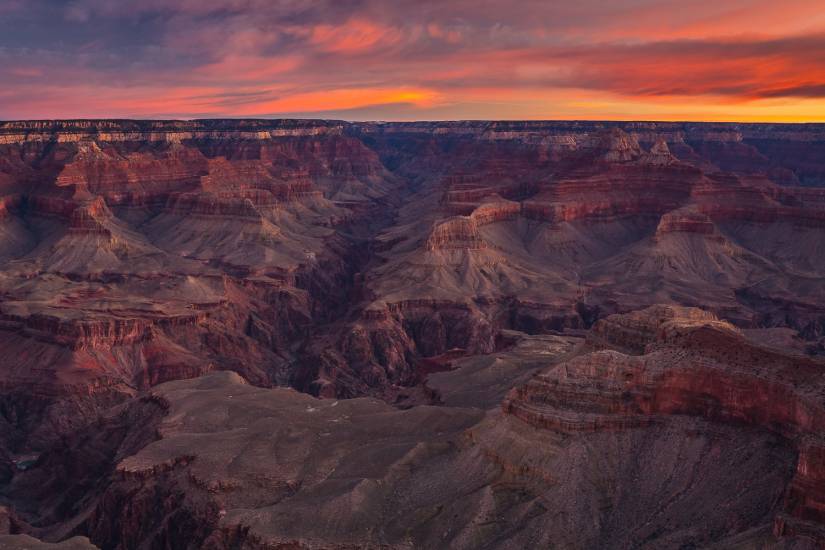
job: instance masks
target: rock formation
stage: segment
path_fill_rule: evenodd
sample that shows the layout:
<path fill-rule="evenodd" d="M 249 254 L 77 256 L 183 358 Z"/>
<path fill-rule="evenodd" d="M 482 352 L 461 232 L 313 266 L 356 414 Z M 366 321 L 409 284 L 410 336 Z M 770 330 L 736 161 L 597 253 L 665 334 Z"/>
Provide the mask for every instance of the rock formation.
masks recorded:
<path fill-rule="evenodd" d="M 57 543 L 45 543 L 27 535 L 0 535 L 0 548 L 7 550 L 96 550 L 98 547 L 90 543 L 86 537 L 76 537 Z"/>
<path fill-rule="evenodd" d="M 655 429 L 677 416 L 697 417 L 714 422 L 750 426 L 782 436 L 798 455 L 794 476 L 790 481 L 774 522 L 774 534 L 796 533 L 824 540 L 825 485 L 822 481 L 825 417 L 820 379 L 825 369 L 825 361 L 785 354 L 749 341 L 734 327 L 700 310 L 655 307 L 629 315 L 608 317 L 595 325 L 591 342 L 598 350 L 552 368 L 511 392 L 502 405 L 504 412 L 536 427 L 569 434 L 649 428 Z"/>
<path fill-rule="evenodd" d="M 488 547 L 659 547 L 823 544 L 825 491 L 820 358 L 825 352 L 825 232 L 825 129 L 823 125 L 565 122 L 354 123 L 298 120 L 102 121 L 0 122 L 0 354 L 0 505 L 11 511 L 18 532 L 56 543 L 81 534 L 102 548 L 177 547 L 190 538 L 206 548 L 361 545 L 476 548 Z M 702 513 L 711 508 L 728 510 L 700 529 Z M 295 520 L 309 509 L 319 511 L 316 526 Z M 763 481 L 738 494 L 734 488 L 751 478 Z M 272 424 L 295 424 L 295 433 L 273 430 Z M 472 495 L 472 506 L 453 496 Z"/>

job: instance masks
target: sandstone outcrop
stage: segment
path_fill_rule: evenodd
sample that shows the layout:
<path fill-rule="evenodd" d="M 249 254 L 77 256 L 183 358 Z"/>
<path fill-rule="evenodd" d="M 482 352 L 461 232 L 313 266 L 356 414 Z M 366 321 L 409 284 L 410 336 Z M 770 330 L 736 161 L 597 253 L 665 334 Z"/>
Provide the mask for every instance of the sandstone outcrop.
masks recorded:
<path fill-rule="evenodd" d="M 744 424 L 775 433 L 787 439 L 798 453 L 796 471 L 787 488 L 782 506 L 774 525 L 775 535 L 790 534 L 812 536 L 821 541 L 825 540 L 822 460 L 824 447 L 825 412 L 819 380 L 825 369 L 825 361 L 790 355 L 749 342 L 734 327 L 699 310 L 656 307 L 629 315 L 611 316 L 594 326 L 592 344 L 606 349 L 587 354 L 552 368 L 511 393 L 502 405 L 504 411 L 536 427 L 569 434 L 645 428 L 666 422 L 673 416 L 693 416 L 716 422 Z M 616 348 L 634 353 L 628 356 Z"/>
<path fill-rule="evenodd" d="M 485 244 L 478 231 L 478 223 L 471 217 L 462 216 L 450 218 L 437 224 L 428 238 L 426 245 L 429 250 L 456 248 L 475 249 L 484 248 Z"/>

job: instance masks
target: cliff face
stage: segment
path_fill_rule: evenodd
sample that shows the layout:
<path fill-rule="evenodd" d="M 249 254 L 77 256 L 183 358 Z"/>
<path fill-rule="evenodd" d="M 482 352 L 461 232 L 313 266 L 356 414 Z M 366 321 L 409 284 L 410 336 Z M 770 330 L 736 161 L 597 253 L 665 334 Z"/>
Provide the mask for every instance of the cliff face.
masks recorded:
<path fill-rule="evenodd" d="M 2 202 L 0 255 L 7 264 L 0 315 L 11 339 L 34 338 L 37 346 L 65 346 L 76 356 L 59 364 L 85 364 L 84 376 L 99 371 L 130 386 L 221 368 L 241 368 L 260 383 L 288 383 L 347 396 L 416 380 L 415 358 L 457 349 L 491 351 L 497 330 L 510 327 L 534 332 L 586 327 L 603 314 L 664 302 L 704 305 L 744 326 L 789 325 L 815 342 L 822 334 L 821 291 L 793 278 L 819 276 L 825 262 L 804 252 L 822 246 L 825 196 L 814 184 L 809 163 L 775 153 L 779 142 L 815 152 L 825 138 L 821 126 L 559 122 L 355 124 L 336 121 L 28 121 L 0 123 Z M 318 347 L 285 345 L 312 332 L 329 346 L 323 363 L 356 372 L 331 385 L 317 367 Z M 178 356 L 162 375 L 140 353 L 110 353 L 110 348 L 139 349 L 149 346 L 151 357 Z M 225 354 L 251 348 L 246 362 Z M 324 335 L 303 327 L 320 323 L 330 326 Z"/>
<path fill-rule="evenodd" d="M 692 457 L 691 467 L 711 469 L 695 501 L 710 502 L 710 479 L 720 482 L 729 469 L 679 445 L 694 423 L 709 447 L 776 445 L 776 456 L 760 451 L 736 456 L 743 471 L 754 475 L 773 458 L 782 464 L 759 497 L 782 499 L 781 510 L 748 499 L 714 503 L 758 512 L 736 515 L 730 524 L 759 527 L 769 515 L 775 533 L 820 537 L 821 451 L 816 360 L 755 348 L 743 336 L 749 329 L 782 334 L 794 353 L 825 354 L 825 174 L 818 156 L 825 151 L 825 127 L 819 125 L 557 122 L 348 123 L 335 121 L 103 121 L 0 122 L 0 354 L 8 359 L 0 367 L 0 483 L 20 483 L 19 458 L 52 450 L 160 384 L 231 370 L 256 387 L 288 386 L 325 398 L 375 397 L 403 408 L 451 401 L 438 381 L 465 358 L 476 366 L 462 399 L 501 394 L 541 365 L 542 352 L 513 352 L 514 333 L 545 343 L 588 334 L 584 347 L 599 350 L 538 377 L 508 397 L 505 408 L 465 436 L 484 443 L 485 467 L 552 480 L 542 468 L 516 462 L 499 440 L 504 424 L 526 442 L 544 432 L 575 438 L 587 432 L 613 453 L 638 443 L 651 460 L 672 455 L 635 430 L 651 430 Z M 124 473 L 119 487 L 98 491 L 76 528 L 108 548 L 127 535 L 136 544 L 154 536 L 135 520 L 156 513 L 147 525 L 167 522 L 179 505 L 190 510 L 179 520 L 216 544 L 260 544 L 237 523 L 218 529 L 212 492 L 192 481 L 186 452 L 182 462 L 141 475 Z M 70 514 L 58 512 L 29 532 L 56 541 L 71 530 L 51 530 Z M 111 513 L 139 493 L 122 533 L 109 531 Z M 645 508 L 610 517 L 601 525 L 644 520 Z M 470 519 L 455 544 L 473 547 Z M 158 543 L 174 546 L 178 533 L 166 530 Z M 688 470 L 673 471 L 674 477 L 693 487 Z M 559 450 L 558 463 L 572 468 L 573 458 Z M 749 358 L 757 373 L 725 354 Z M 580 517 L 594 519 L 595 496 Z M 760 435 L 739 434 L 735 426 L 744 424 Z M 164 506 L 152 511 L 152 494 L 159 494 Z M 615 506 L 627 504 L 617 493 L 608 492 Z M 443 543 L 417 534 L 421 543 Z M 509 498 L 492 490 L 487 499 Z M 732 534 L 722 523 L 713 532 Z"/>
<path fill-rule="evenodd" d="M 797 450 L 798 462 L 775 520 L 774 530 L 777 535 L 789 533 L 813 534 L 822 541 L 825 518 L 821 512 L 825 498 L 821 458 L 824 449 L 825 412 L 822 386 L 817 382 L 825 367 L 825 361 L 793 356 L 750 342 L 732 326 L 702 311 L 656 307 L 627 316 L 613 316 L 598 322 L 593 331 L 592 346 L 602 349 L 552 368 L 511 393 L 502 405 L 504 412 L 538 428 L 570 434 L 658 427 L 679 416 L 697 417 L 715 422 L 748 425 L 780 435 Z M 628 350 L 637 354 L 629 355 L 615 349 Z"/>
<path fill-rule="evenodd" d="M 403 546 L 469 548 L 560 544 L 572 548 L 621 548 L 644 541 L 652 547 L 719 544 L 723 547 L 814 548 L 822 542 L 820 438 L 822 417 L 819 378 L 824 363 L 751 343 L 733 326 L 702 310 L 660 306 L 632 314 L 610 317 L 598 323 L 588 338 L 509 334 L 511 346 L 488 356 L 438 358 L 455 368 L 432 377 L 446 404 L 400 410 L 374 398 L 319 399 L 288 389 L 255 387 L 235 373 L 215 372 L 200 378 L 163 383 L 40 458 L 36 466 L 16 475 L 7 493 L 17 500 L 19 521 L 31 533 L 50 541 L 81 533 L 103 548 L 134 548 L 146 546 L 229 548 Z M 498 407 L 502 391 L 517 383 Z M 70 496 L 85 494 L 80 504 Z M 632 356 L 613 348 L 633 350 Z"/>
<path fill-rule="evenodd" d="M 2 123 L 0 131 L 2 215 L 0 255 L 4 266 L 0 294 L 0 346 L 19 359 L 3 367 L 0 382 L 13 429 L 0 437 L 16 452 L 23 452 L 95 418 L 97 403 L 109 403 L 166 380 L 196 376 L 217 368 L 236 369 L 259 385 L 282 384 L 289 380 L 290 341 L 303 337 L 311 323 L 333 313 L 345 297 L 352 271 L 353 244 L 332 228 L 344 224 L 351 230 L 386 215 L 374 210 L 379 201 L 392 201 L 398 184 L 379 162 L 375 153 L 355 138 L 344 136 L 340 125 L 310 122 L 262 123 L 77 121 L 71 122 Z"/>
<path fill-rule="evenodd" d="M 603 314 L 642 307 L 654 302 L 701 303 L 744 326 L 776 325 L 780 309 L 795 312 L 782 321 L 816 341 L 822 334 L 821 296 L 814 286 L 794 283 L 781 272 L 817 276 L 825 264 L 782 242 L 821 246 L 825 196 L 818 188 L 787 185 L 812 182 L 809 165 L 776 153 L 778 141 L 814 151 L 825 138 L 820 126 L 553 122 L 366 124 L 320 121 L 51 121 L 2 123 L 2 256 L 8 266 L 0 312 L 12 339 L 35 337 L 36 345 L 67 346 L 75 356 L 58 364 L 108 365 L 83 370 L 85 376 L 101 371 L 130 386 L 223 368 L 241 368 L 260 383 L 288 383 L 347 396 L 416 380 L 415 358 L 457 349 L 491 351 L 497 329 L 514 328 L 537 332 L 586 327 Z M 327 343 L 322 370 L 313 365 L 320 354 L 309 341 L 296 356 L 286 343 L 311 332 Z M 162 374 L 141 355 L 108 352 L 110 347 L 144 349 L 153 357 L 177 356 Z M 327 336 L 301 328 L 321 322 L 330 326 Z M 246 362 L 225 354 L 251 348 Z M 352 376 L 318 375 L 328 369 L 352 371 Z M 334 321 L 355 315 L 355 324 L 344 326 Z"/>

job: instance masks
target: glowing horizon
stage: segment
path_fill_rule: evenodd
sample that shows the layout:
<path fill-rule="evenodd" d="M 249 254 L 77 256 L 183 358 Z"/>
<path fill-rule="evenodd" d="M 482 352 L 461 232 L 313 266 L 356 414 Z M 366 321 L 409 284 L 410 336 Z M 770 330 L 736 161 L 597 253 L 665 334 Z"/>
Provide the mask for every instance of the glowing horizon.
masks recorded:
<path fill-rule="evenodd" d="M 755 122 L 825 122 L 825 12 L 820 1 L 800 0 L 777 3 L 763 0 L 693 1 L 630 0 L 609 3 L 593 0 L 570 2 L 523 0 L 515 8 L 491 0 L 405 1 L 198 0 L 124 2 L 113 0 L 0 0 L 0 119 L 101 118 L 325 118 L 351 120 L 662 120 Z"/>

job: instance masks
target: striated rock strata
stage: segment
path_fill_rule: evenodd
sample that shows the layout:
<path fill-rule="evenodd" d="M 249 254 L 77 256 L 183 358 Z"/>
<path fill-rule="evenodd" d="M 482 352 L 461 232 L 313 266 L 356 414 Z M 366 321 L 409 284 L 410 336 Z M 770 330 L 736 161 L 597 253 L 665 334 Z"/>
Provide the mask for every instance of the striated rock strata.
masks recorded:
<path fill-rule="evenodd" d="M 603 348 L 552 368 L 511 393 L 501 406 L 506 413 L 539 428 L 570 434 L 656 427 L 675 416 L 697 417 L 715 422 L 751 426 L 777 434 L 788 441 L 798 455 L 795 474 L 786 489 L 774 525 L 775 535 L 793 534 L 809 536 L 825 542 L 825 486 L 822 468 L 825 445 L 825 409 L 820 381 L 825 368 L 825 362 L 783 353 L 751 342 L 732 326 L 699 310 L 657 307 L 625 316 L 613 316 L 597 323 L 593 331 L 592 346 Z"/>
<path fill-rule="evenodd" d="M 103 121 L 19 121 L 0 123 L 0 355 L 0 506 L 9 506 L 21 531 L 54 543 L 84 533 L 102 547 L 177 547 L 186 538 L 217 548 L 280 544 L 333 546 L 345 525 L 357 532 L 346 544 L 472 548 L 481 546 L 650 547 L 781 545 L 822 538 L 820 359 L 825 352 L 825 193 L 823 125 L 566 122 L 355 123 L 301 120 Z M 239 391 L 286 423 L 308 421 L 295 438 L 258 424 L 255 436 L 269 444 L 259 456 L 289 455 L 283 464 L 317 464 L 280 479 L 243 461 L 243 429 L 255 415 L 229 407 Z M 271 387 L 286 386 L 327 399 L 372 398 L 335 406 L 363 410 L 363 420 L 336 434 L 339 463 L 323 462 L 323 445 L 300 449 L 305 439 L 325 439 L 333 404 Z M 203 439 L 173 423 L 194 413 L 168 393 L 174 384 L 233 413 L 204 427 Z M 223 470 L 217 442 L 238 436 L 238 471 Z M 283 519 L 330 502 L 314 529 Z M 385 442 L 360 454 L 344 440 L 363 443 L 372 436 Z M 394 434 L 366 419 L 372 415 L 397 422 Z M 327 413 L 318 424 L 306 420 L 319 402 Z M 524 386 L 505 401 L 506 414 L 496 405 L 513 385 Z M 435 431 L 415 431 L 409 422 L 432 423 Z M 140 450 L 156 439 L 163 454 Z M 707 509 L 725 510 L 707 520 Z"/>

